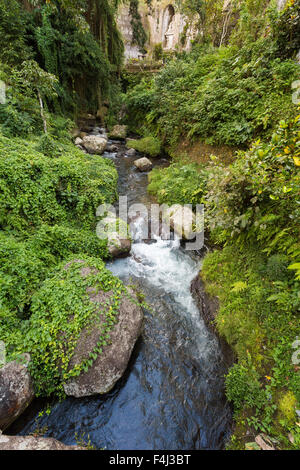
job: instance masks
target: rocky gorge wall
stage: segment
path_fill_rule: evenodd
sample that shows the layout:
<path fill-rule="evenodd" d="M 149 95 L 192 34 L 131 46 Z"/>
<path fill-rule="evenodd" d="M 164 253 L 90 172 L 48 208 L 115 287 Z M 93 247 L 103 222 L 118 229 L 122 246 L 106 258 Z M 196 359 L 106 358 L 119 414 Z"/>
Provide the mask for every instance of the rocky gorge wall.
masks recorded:
<path fill-rule="evenodd" d="M 145 0 L 140 0 L 138 9 L 141 16 L 141 21 L 148 38 L 145 46 L 147 53 L 151 55 L 155 45 L 161 44 L 164 51 L 171 51 L 176 49 L 185 50 L 189 50 L 193 41 L 199 32 L 197 28 L 197 23 L 186 16 L 179 10 L 176 0 L 152 0 L 150 7 Z M 117 20 L 119 28 L 123 37 L 125 48 L 125 60 L 141 58 L 143 54 L 138 45 L 133 42 L 133 30 L 131 24 L 131 18 L 128 4 L 121 4 Z M 224 38 L 223 36 L 228 29 L 228 23 L 230 19 L 232 0 L 224 0 L 223 12 L 224 16 L 224 22 L 221 43 Z M 288 0 L 277 0 L 277 6 L 279 10 L 283 9 Z M 300 63 L 300 50 L 297 59 Z"/>
<path fill-rule="evenodd" d="M 146 46 L 147 51 L 150 52 L 156 44 L 162 44 L 164 51 L 173 50 L 180 45 L 182 50 L 190 50 L 191 42 L 195 36 L 197 31 L 194 27 L 189 25 L 188 20 L 178 9 L 174 1 L 166 0 L 153 0 L 150 8 L 144 1 L 140 1 L 139 6 L 139 12 L 141 16 L 143 26 L 148 36 L 148 40 Z M 129 6 L 124 4 L 120 7 L 118 19 L 118 25 L 123 37 L 125 46 L 125 55 L 126 59 L 137 58 L 142 56 L 138 46 L 132 43 L 133 35 L 129 10 Z M 183 33 L 185 38 L 184 44 L 179 45 Z"/>

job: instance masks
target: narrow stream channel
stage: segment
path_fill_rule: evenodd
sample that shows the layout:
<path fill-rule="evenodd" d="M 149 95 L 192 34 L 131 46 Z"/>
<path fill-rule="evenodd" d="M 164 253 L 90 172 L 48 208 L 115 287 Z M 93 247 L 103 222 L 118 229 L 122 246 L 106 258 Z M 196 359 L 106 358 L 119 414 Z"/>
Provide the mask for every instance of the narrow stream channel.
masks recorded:
<path fill-rule="evenodd" d="M 224 375 L 226 371 L 226 364 L 217 340 L 205 325 L 190 293 L 190 284 L 201 267 L 201 257 L 184 250 L 178 241 L 165 241 L 158 237 L 150 243 L 142 241 L 140 235 L 145 220 L 139 218 L 135 220 L 133 233 L 134 243 L 129 257 L 108 263 L 108 268 L 126 283 L 135 283 L 144 294 L 151 309 L 145 312 L 145 325 L 143 334 L 136 346 L 126 374 L 110 394 L 82 399 L 67 399 L 53 406 L 50 414 L 38 418 L 40 404 L 37 400 L 11 429 L 24 436 L 39 428 L 45 437 L 54 437 L 67 444 L 76 444 L 76 435 L 101 449 L 128 450 L 170 450 L 223 449 L 230 434 L 231 424 L 231 411 L 224 394 Z M 113 159 L 119 172 L 119 195 L 128 195 L 128 203 L 151 204 L 151 199 L 147 192 L 147 175 L 134 169 L 133 163 L 139 156 L 127 157 L 125 145 L 118 143 L 119 153 L 105 153 L 104 157 Z M 169 163 L 163 159 L 155 159 L 153 164 L 165 166 Z"/>

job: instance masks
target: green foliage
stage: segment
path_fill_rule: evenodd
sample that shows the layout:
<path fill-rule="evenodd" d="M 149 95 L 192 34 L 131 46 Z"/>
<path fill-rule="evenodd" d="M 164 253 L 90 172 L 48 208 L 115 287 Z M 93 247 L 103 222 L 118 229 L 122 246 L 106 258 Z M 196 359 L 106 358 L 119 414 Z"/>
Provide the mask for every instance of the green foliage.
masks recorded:
<path fill-rule="evenodd" d="M 273 43 L 270 38 L 263 39 L 240 48 L 234 46 L 216 49 L 199 48 L 190 55 L 184 55 L 169 62 L 155 78 L 152 82 L 142 82 L 129 91 L 126 100 L 128 108 L 128 123 L 133 127 L 140 126 L 140 131 L 144 133 L 144 128 L 157 135 L 169 146 L 184 137 L 201 139 L 210 144 L 225 144 L 233 146 L 242 146 L 251 141 L 257 134 L 270 136 L 276 124 L 283 115 L 287 118 L 293 115 L 293 107 L 291 107 L 291 83 L 299 77 L 299 66 L 291 60 L 283 61 L 277 58 Z"/>
<path fill-rule="evenodd" d="M 45 134 L 39 139 L 39 143 L 36 148 L 38 152 L 42 153 L 48 157 L 58 157 L 61 153 L 61 149 L 59 145 L 52 137 L 47 134 Z"/>
<path fill-rule="evenodd" d="M 159 44 L 155 44 L 153 51 L 153 56 L 154 60 L 158 61 L 162 59 L 163 57 L 163 50 L 162 43 L 157 43 Z"/>
<path fill-rule="evenodd" d="M 226 379 L 226 395 L 233 402 L 237 427 L 236 441 L 243 449 L 243 441 L 239 434 L 263 432 L 271 436 L 280 448 L 299 448 L 300 438 L 295 412 L 300 407 L 300 380 L 299 367 L 292 363 L 293 344 L 299 334 L 300 307 L 299 260 L 300 251 L 299 238 L 299 183 L 300 121 L 299 116 L 290 120 L 282 121 L 267 142 L 256 141 L 248 151 L 238 151 L 233 163 L 228 166 L 220 163 L 216 157 L 212 157 L 210 162 L 198 166 L 179 162 L 166 169 L 154 169 L 150 175 L 149 189 L 161 202 L 176 203 L 187 203 L 204 202 L 207 226 L 212 241 L 226 246 L 207 255 L 204 261 L 202 274 L 208 293 L 218 298 L 220 307 L 215 323 L 218 331 L 235 351 L 238 362 L 230 371 Z M 294 445 L 286 438 L 289 433 L 293 436 Z"/>
<path fill-rule="evenodd" d="M 132 30 L 132 44 L 138 45 L 141 51 L 144 52 L 144 48 L 147 40 L 147 36 L 145 31 L 141 20 L 141 16 L 138 10 L 139 0 L 129 0 L 129 14 L 131 19 L 130 22 Z"/>
<path fill-rule="evenodd" d="M 1 266 L 0 270 L 1 274 L 0 302 L 0 306 L 6 306 L 20 315 L 26 314 L 26 309 L 34 292 L 44 278 L 47 272 L 47 265 L 41 260 L 37 251 L 32 249 L 26 242 L 18 240 L 16 237 L 4 232 L 0 232 L 0 254 Z M 4 333 L 1 325 L 1 340 Z"/>
<path fill-rule="evenodd" d="M 202 201 L 202 197 L 206 189 L 206 183 L 207 173 L 199 168 L 196 164 L 188 164 L 184 165 L 180 163 L 174 163 L 165 169 L 154 169 L 149 175 L 149 183 L 148 190 L 151 194 L 155 195 L 159 203 L 166 203 L 170 205 L 177 204 L 200 204 Z"/>
<path fill-rule="evenodd" d="M 107 0 L 89 0 L 89 2 L 47 2 L 32 1 L 33 8 L 25 8 L 15 0 L 8 2 L 1 1 L 0 16 L 0 40 L 6 46 L 0 53 L 0 60 L 7 65 L 16 67 L 19 73 L 24 75 L 26 67 L 21 63 L 33 64 L 35 59 L 43 70 L 39 75 L 56 76 L 59 81 L 54 85 L 58 98 L 50 97 L 48 104 L 57 112 L 71 112 L 76 115 L 82 110 L 97 111 L 104 99 L 110 99 L 113 94 L 113 86 L 116 81 L 112 72 L 118 71 L 122 62 L 123 52 L 123 44 L 115 22 L 116 8 Z M 47 99 L 50 90 L 49 86 L 46 95 Z"/>
<path fill-rule="evenodd" d="M 62 155 L 58 158 L 47 157 L 35 150 L 32 145 L 0 137 L 0 177 L 2 197 L 0 203 L 0 223 L 3 228 L 22 230 L 27 230 L 42 223 L 48 223 L 52 224 L 68 221 L 73 224 L 77 223 L 81 225 L 93 224 L 97 207 L 104 202 L 113 201 L 116 196 L 116 189 L 117 174 L 111 162 L 96 156 L 85 156 L 73 146 L 66 146 Z"/>
<path fill-rule="evenodd" d="M 133 148 L 140 152 L 144 154 L 150 155 L 152 157 L 156 157 L 160 155 L 161 151 L 161 145 L 160 140 L 154 137 L 150 136 L 137 140 L 129 140 L 126 144 L 128 148 Z"/>
<path fill-rule="evenodd" d="M 281 58 L 285 58 L 293 56 L 299 52 L 300 48 L 300 0 L 288 0 L 281 14 L 274 14 L 273 19 L 273 34 L 278 45 L 278 53 Z"/>
<path fill-rule="evenodd" d="M 224 240 L 236 237 L 241 245 L 245 240 L 255 243 L 259 243 L 263 250 L 270 255 L 280 253 L 289 256 L 290 261 L 299 256 L 299 247 L 297 248 L 298 233 L 297 228 L 300 216 L 297 200 L 299 185 L 298 157 L 300 148 L 299 131 L 300 121 L 299 116 L 289 121 L 281 121 L 279 127 L 267 144 L 260 141 L 255 142 L 249 151 L 238 153 L 235 162 L 226 169 L 221 165 L 217 166 L 212 170 L 206 197 L 207 205 L 207 220 L 211 229 L 218 228 L 218 238 Z"/>
<path fill-rule="evenodd" d="M 14 65 L 20 62 L 21 57 L 23 61 L 31 55 L 30 48 L 25 39 L 26 33 L 26 14 L 20 2 L 16 0 L 0 0 L 0 42 L 2 45 L 0 52 L 0 61 L 10 65 Z"/>
<path fill-rule="evenodd" d="M 279 282 L 272 281 L 274 271 L 269 279 L 261 274 L 270 264 L 267 257 L 257 251 L 257 247 L 250 245 L 241 249 L 238 244 L 231 244 L 222 249 L 211 252 L 205 259 L 202 273 L 208 293 L 219 298 L 220 308 L 216 321 L 217 329 L 236 352 L 238 363 L 231 368 L 226 378 L 226 391 L 228 399 L 233 402 L 238 430 L 237 435 L 245 435 L 247 430 L 254 433 L 264 432 L 277 442 L 278 448 L 294 448 L 286 437 L 289 432 L 295 437 L 295 448 L 299 447 L 299 429 L 296 423 L 295 409 L 299 409 L 300 401 L 300 376 L 298 368 L 292 364 L 293 344 L 299 332 L 299 313 L 300 309 L 299 284 L 292 281 L 287 271 L 284 282 L 285 302 L 277 303 L 268 299 L 277 291 Z M 243 290 L 233 288 L 239 283 L 244 283 Z"/>

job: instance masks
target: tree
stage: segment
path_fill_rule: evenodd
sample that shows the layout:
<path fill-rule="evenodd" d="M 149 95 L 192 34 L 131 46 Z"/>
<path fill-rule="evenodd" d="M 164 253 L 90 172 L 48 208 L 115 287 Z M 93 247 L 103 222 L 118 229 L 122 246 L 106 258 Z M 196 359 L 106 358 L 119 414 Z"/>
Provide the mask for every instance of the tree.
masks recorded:
<path fill-rule="evenodd" d="M 44 131 L 47 135 L 47 123 L 44 111 L 44 98 L 53 98 L 57 96 L 55 85 L 58 84 L 58 80 L 56 76 L 46 72 L 42 69 L 39 66 L 34 60 L 23 61 L 20 70 L 15 70 L 13 73 L 13 81 L 17 87 L 23 90 L 29 96 L 35 95 L 39 102 L 41 118 L 43 122 Z"/>

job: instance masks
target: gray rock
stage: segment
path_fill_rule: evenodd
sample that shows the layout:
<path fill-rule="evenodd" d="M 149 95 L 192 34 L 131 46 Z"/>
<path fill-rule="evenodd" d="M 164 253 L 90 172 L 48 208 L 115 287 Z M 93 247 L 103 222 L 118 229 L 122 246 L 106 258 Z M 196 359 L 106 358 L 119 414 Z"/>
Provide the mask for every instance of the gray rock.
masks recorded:
<path fill-rule="evenodd" d="M 113 127 L 109 134 L 109 138 L 112 139 L 120 140 L 124 140 L 126 139 L 127 131 L 127 126 L 123 125 L 117 125 Z"/>
<path fill-rule="evenodd" d="M 131 157 L 131 156 L 135 156 L 136 154 L 136 150 L 133 148 L 129 149 L 126 153 L 127 155 Z"/>
<path fill-rule="evenodd" d="M 83 372 L 77 377 L 71 379 L 64 386 L 64 391 L 68 396 L 81 397 L 108 393 L 122 376 L 126 369 L 135 344 L 142 331 L 143 317 L 143 313 L 140 307 L 130 299 L 123 295 L 121 302 L 119 311 L 118 322 L 110 332 L 110 342 L 104 347 L 102 352 L 94 362 L 87 372 Z M 97 344 L 101 333 L 102 325 L 105 320 L 99 307 L 98 323 L 96 319 L 93 325 L 93 330 L 90 326 L 82 331 L 77 344 L 72 358 L 69 365 L 69 369 L 72 369 L 76 364 L 80 364 L 93 351 Z M 90 300 L 97 305 L 102 306 L 108 303 L 112 302 L 112 292 L 97 291 L 96 288 L 90 287 L 88 290 Z M 82 276 L 88 276 L 93 268 L 83 268 L 81 272 Z M 130 295 L 135 298 L 133 291 L 128 290 Z"/>
<path fill-rule="evenodd" d="M 152 169 L 152 163 L 148 158 L 144 157 L 144 158 L 139 159 L 134 162 L 134 165 L 142 172 L 146 172 Z"/>
<path fill-rule="evenodd" d="M 83 144 L 83 140 L 79 137 L 78 136 L 75 140 L 75 145 L 77 146 L 81 146 Z"/>
<path fill-rule="evenodd" d="M 39 450 L 37 451 L 46 450 L 85 450 L 85 448 L 77 446 L 71 446 L 65 445 L 55 439 L 51 438 L 45 438 L 30 436 L 7 436 L 0 433 L 0 450 L 7 450 L 11 451 L 24 450 Z"/>
<path fill-rule="evenodd" d="M 15 361 L 9 363 L 0 369 L 0 429 L 4 430 L 18 418 L 31 402 L 34 397 L 34 391 L 32 381 L 27 366 L 30 359 L 30 355 L 24 355 L 25 359 L 28 362 L 25 364 Z"/>
<path fill-rule="evenodd" d="M 106 151 L 116 153 L 118 152 L 119 148 L 118 146 L 113 144 L 114 145 L 108 145 L 106 149 Z"/>
<path fill-rule="evenodd" d="M 195 223 L 196 225 L 196 219 L 195 215 L 192 210 L 188 207 L 183 206 L 179 205 L 174 205 L 168 209 L 163 215 L 163 219 L 171 224 L 169 225 L 180 238 L 188 240 L 193 238 Z"/>
<path fill-rule="evenodd" d="M 97 227 L 97 236 L 101 239 L 103 239 L 102 233 L 102 229 L 105 234 L 105 238 L 107 238 L 107 247 L 110 254 L 113 258 L 126 255 L 130 252 L 131 248 L 131 240 L 128 231 L 128 226 L 125 222 L 118 218 L 110 211 L 105 218 L 101 220 L 101 221 Z"/>
<path fill-rule="evenodd" d="M 94 136 L 91 135 L 83 137 L 83 145 L 88 152 L 92 154 L 96 154 L 101 155 L 104 153 L 107 143 L 107 141 L 104 137 L 100 136 Z"/>

